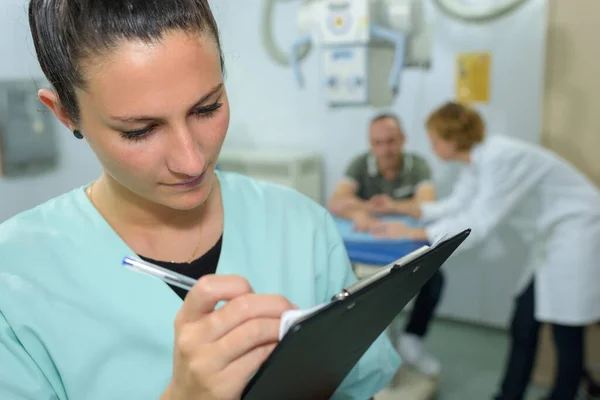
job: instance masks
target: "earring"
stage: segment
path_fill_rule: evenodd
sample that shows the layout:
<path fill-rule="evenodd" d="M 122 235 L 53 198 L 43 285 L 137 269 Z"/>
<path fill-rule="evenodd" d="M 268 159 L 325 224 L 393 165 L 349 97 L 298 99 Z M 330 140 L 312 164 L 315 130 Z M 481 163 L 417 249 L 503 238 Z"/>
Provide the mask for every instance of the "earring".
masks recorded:
<path fill-rule="evenodd" d="M 83 136 L 79 130 L 74 130 L 73 133 L 74 137 L 78 139 L 83 139 Z"/>

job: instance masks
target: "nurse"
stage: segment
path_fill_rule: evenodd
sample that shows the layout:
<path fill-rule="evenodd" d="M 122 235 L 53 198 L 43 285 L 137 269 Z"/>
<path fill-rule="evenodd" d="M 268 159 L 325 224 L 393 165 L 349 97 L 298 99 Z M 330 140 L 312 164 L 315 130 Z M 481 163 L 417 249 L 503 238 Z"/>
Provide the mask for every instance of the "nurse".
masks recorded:
<path fill-rule="evenodd" d="M 426 124 L 433 150 L 442 160 L 462 162 L 465 167 L 451 195 L 442 201 L 405 205 L 404 213 L 429 222 L 424 229 L 409 228 L 400 223 L 381 224 L 373 229 L 375 234 L 386 237 L 409 237 L 433 240 L 441 234 L 472 227 L 472 233 L 461 249 L 477 246 L 501 223 L 511 224 L 531 250 L 529 261 L 524 269 L 517 292 L 511 330 L 511 347 L 504 377 L 496 399 L 522 399 L 529 381 L 536 353 L 540 323 L 551 323 L 558 356 L 558 370 L 549 400 L 570 400 L 575 398 L 583 372 L 584 358 L 584 327 L 600 320 L 600 197 L 596 187 L 572 166 L 551 152 L 536 146 L 505 136 L 484 137 L 484 121 L 476 111 L 460 104 L 449 103 L 432 112 Z"/>
<path fill-rule="evenodd" d="M 174 400 L 201 399 L 238 399 L 248 380 L 277 344 L 280 314 L 295 307 L 306 308 L 325 302 L 355 279 L 342 241 L 327 211 L 294 191 L 238 175 L 215 172 L 214 167 L 227 132 L 230 112 L 223 76 L 223 61 L 217 27 L 207 0 L 32 0 L 29 6 L 29 20 L 38 60 L 52 88 L 39 91 L 39 98 L 76 137 L 89 144 L 104 169 L 100 178 L 0 224 L 0 399 L 153 399 Z M 340 386 L 334 398 L 365 400 L 386 386 L 399 366 L 398 356 L 384 335 L 380 336 Z M 121 262 L 125 256 L 140 257 L 200 280 L 187 295 L 156 279 L 123 268 Z"/>

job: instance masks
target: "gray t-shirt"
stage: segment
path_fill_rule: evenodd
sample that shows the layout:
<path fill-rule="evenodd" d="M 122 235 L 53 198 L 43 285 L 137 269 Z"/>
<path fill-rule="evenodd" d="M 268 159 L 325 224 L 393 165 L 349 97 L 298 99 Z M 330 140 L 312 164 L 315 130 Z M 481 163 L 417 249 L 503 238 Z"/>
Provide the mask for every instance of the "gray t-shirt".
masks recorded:
<path fill-rule="evenodd" d="M 402 159 L 403 159 L 402 166 L 395 178 L 391 180 L 385 179 L 378 170 L 375 157 L 370 153 L 365 153 L 354 158 L 346 169 L 346 178 L 355 182 L 358 186 L 357 196 L 362 199 L 367 200 L 376 195 L 381 194 L 386 194 L 395 199 L 407 199 L 413 196 L 418 186 L 423 183 L 431 180 L 431 172 L 427 162 L 422 157 L 409 153 L 404 153 Z"/>

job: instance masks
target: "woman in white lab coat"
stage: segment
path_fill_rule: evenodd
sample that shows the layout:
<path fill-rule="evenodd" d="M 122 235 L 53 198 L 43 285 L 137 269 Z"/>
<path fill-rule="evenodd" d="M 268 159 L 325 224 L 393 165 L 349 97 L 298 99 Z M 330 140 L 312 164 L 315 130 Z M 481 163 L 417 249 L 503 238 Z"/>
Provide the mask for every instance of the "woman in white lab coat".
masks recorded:
<path fill-rule="evenodd" d="M 404 213 L 428 222 L 423 229 L 410 228 L 400 223 L 384 223 L 375 228 L 374 234 L 381 236 L 406 236 L 433 241 L 437 236 L 467 228 L 472 228 L 472 234 L 461 248 L 472 248 L 483 242 L 491 231 L 501 223 L 512 225 L 532 251 L 519 283 L 511 329 L 512 343 L 506 371 L 497 399 L 522 399 L 530 377 L 536 353 L 540 323 L 551 323 L 558 356 L 558 369 L 550 400 L 569 400 L 574 398 L 580 382 L 584 360 L 584 327 L 600 320 L 600 194 L 593 184 L 567 162 L 546 149 L 504 136 L 485 137 L 483 120 L 475 110 L 456 103 L 448 103 L 432 113 L 426 124 L 433 150 L 441 159 L 462 162 L 465 167 L 450 196 L 442 201 L 408 205 Z"/>

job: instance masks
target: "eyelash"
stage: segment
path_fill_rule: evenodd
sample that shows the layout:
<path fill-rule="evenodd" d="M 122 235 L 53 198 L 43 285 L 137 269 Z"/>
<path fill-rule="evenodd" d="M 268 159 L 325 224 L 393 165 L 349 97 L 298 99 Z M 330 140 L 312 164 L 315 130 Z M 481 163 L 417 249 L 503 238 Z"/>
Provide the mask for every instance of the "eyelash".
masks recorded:
<path fill-rule="evenodd" d="M 143 139 L 156 128 L 157 125 L 151 125 L 147 127 L 142 129 L 129 131 L 120 131 L 121 136 L 125 139 L 132 140 L 141 140 Z M 208 118 L 212 117 L 217 110 L 221 108 L 222 103 L 214 103 L 214 104 L 204 107 L 199 108 L 193 111 L 192 110 L 192 114 L 199 118 Z"/>

